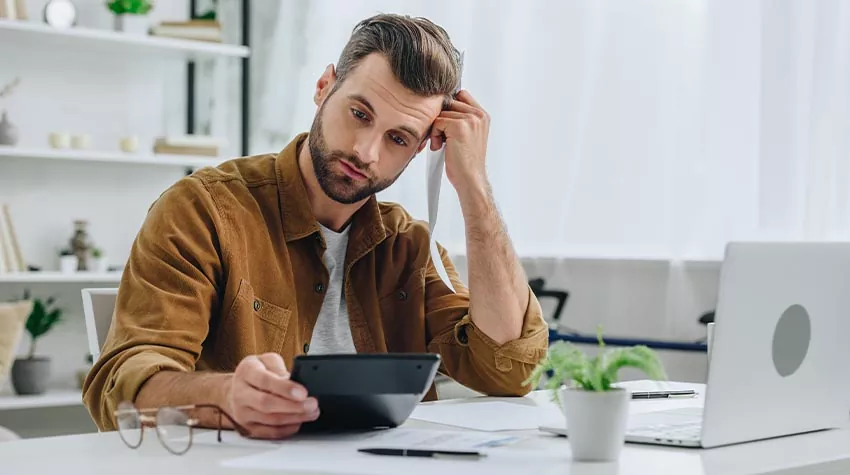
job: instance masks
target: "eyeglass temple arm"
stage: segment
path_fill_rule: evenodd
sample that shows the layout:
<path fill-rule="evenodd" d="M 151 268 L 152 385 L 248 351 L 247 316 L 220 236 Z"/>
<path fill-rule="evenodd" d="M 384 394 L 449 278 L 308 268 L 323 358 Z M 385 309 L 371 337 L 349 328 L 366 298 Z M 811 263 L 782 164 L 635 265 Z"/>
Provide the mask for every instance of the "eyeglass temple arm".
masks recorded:
<path fill-rule="evenodd" d="M 194 409 L 216 409 L 218 412 L 218 425 L 217 438 L 219 443 L 222 442 L 221 432 L 223 428 L 222 417 L 226 417 L 236 430 L 241 434 L 247 433 L 247 430 L 242 426 L 236 422 L 232 416 L 219 406 L 212 404 L 198 404 L 190 407 Z"/>

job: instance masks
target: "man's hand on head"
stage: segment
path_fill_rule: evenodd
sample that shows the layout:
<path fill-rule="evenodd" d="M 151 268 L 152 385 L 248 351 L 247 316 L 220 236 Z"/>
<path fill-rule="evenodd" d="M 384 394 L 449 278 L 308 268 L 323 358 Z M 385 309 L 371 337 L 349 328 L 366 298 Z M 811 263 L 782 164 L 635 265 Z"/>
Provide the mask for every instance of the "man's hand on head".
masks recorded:
<path fill-rule="evenodd" d="M 431 150 L 438 150 L 446 143 L 446 175 L 458 193 L 461 200 L 468 194 L 487 190 L 488 186 L 485 163 L 490 121 L 488 114 L 467 90 L 461 90 L 451 102 L 446 110 L 442 111 L 433 124 L 431 132 Z"/>
<path fill-rule="evenodd" d="M 308 396 L 306 389 L 301 385 L 290 380 L 290 375 L 281 356 L 276 353 L 267 353 L 256 356 L 249 356 L 243 359 L 236 368 L 228 394 L 228 410 L 234 418 L 247 432 L 245 436 L 262 439 L 281 439 L 289 437 L 298 432 L 302 423 L 316 420 L 320 414 L 317 399 Z"/>

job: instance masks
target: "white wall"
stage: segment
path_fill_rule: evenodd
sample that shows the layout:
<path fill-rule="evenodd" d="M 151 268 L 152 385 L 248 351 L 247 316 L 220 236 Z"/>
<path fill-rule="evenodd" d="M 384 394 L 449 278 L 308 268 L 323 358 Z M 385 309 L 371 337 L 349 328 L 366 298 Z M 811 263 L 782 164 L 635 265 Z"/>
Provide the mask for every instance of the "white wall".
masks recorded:
<path fill-rule="evenodd" d="M 48 132 L 55 130 L 92 134 L 94 149 L 115 150 L 120 135 L 136 132 L 144 143 L 165 132 L 182 133 L 184 122 L 184 66 L 180 63 L 137 62 L 134 58 L 95 57 L 80 51 L 30 51 L 0 44 L 0 83 L 21 75 L 22 84 L 12 99 L 1 106 L 8 109 L 11 119 L 21 130 L 20 146 L 46 147 Z M 27 262 L 55 270 L 57 250 L 71 238 L 73 219 L 87 219 L 92 240 L 107 251 L 114 264 L 121 264 L 152 200 L 183 174 L 182 170 L 139 166 L 19 160 L 0 160 L 0 202 L 9 202 Z M 547 287 L 568 289 L 572 294 L 563 319 L 570 326 L 591 334 L 600 323 L 610 335 L 694 340 L 704 336 L 704 330 L 695 323 L 699 314 L 712 308 L 716 289 L 717 269 L 671 267 L 661 262 L 530 259 L 526 263 L 530 277 L 547 277 Z M 53 386 L 73 386 L 75 371 L 85 363 L 86 343 L 79 291 L 83 284 L 0 284 L 0 301 L 20 295 L 28 287 L 38 296 L 59 295 L 61 305 L 67 309 L 66 321 L 42 341 L 40 353 L 54 358 Z M 83 26 L 109 28 L 111 19 L 100 0 L 76 0 Z M 238 112 L 237 61 L 226 72 L 226 99 L 216 103 Z M 187 1 L 158 1 L 154 19 L 185 17 Z M 255 42 L 254 55 L 276 60 L 269 40 Z M 272 2 L 254 2 L 256 24 L 269 23 L 261 11 Z M 699 380 L 702 371 L 699 364 L 678 373 Z M 233 132 L 239 115 L 219 109 Z M 43 1 L 28 1 L 32 18 L 38 18 Z M 670 288 L 670 273 L 680 274 L 676 288 Z M 512 210 L 509 198 L 502 197 L 502 206 Z M 279 87 L 291 87 L 291 82 L 283 79 Z M 464 273 L 464 260 L 459 257 L 458 268 Z M 224 2 L 231 12 L 236 2 Z"/>

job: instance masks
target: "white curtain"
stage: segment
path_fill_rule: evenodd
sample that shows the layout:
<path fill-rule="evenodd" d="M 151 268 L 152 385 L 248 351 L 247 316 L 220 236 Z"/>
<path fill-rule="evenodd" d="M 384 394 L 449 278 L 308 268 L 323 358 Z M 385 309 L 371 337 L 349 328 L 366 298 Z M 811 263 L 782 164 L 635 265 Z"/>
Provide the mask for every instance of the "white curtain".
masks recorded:
<path fill-rule="evenodd" d="M 334 63 L 355 22 L 377 12 L 396 12 L 428 17 L 447 28 L 457 46 L 467 52 L 464 84 L 493 115 L 487 166 L 500 208 L 519 252 L 528 257 L 656 257 L 678 259 L 720 258 L 724 243 L 731 239 L 846 239 L 850 234 L 850 34 L 850 4 L 839 0 L 591 0 L 577 1 L 407 0 L 292 0 L 257 4 L 272 32 L 254 54 L 262 83 L 255 96 L 254 152 L 279 149 L 295 134 L 308 129 L 316 109 L 312 101 L 314 83 L 327 64 Z M 402 203 L 417 217 L 426 218 L 424 155 L 381 198 Z M 455 254 L 464 251 L 463 221 L 452 188 L 445 182 L 437 237 Z"/>

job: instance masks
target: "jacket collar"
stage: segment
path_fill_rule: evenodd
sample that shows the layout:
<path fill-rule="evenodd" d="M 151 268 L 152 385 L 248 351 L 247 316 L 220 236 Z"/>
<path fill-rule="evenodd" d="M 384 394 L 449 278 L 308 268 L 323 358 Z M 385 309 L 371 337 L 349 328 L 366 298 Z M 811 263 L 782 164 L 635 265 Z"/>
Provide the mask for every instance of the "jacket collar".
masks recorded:
<path fill-rule="evenodd" d="M 280 214 L 286 241 L 288 242 L 309 236 L 319 231 L 319 226 L 312 211 L 305 184 L 298 165 L 298 150 L 307 138 L 307 133 L 302 133 L 295 137 L 278 155 L 276 161 L 276 169 L 279 192 Z M 373 195 L 353 216 L 349 238 L 350 243 L 358 243 L 352 257 L 347 255 L 346 262 L 349 258 L 358 259 L 386 238 L 387 231 L 384 225 L 377 199 Z M 353 250 L 350 244 L 349 250 Z"/>

